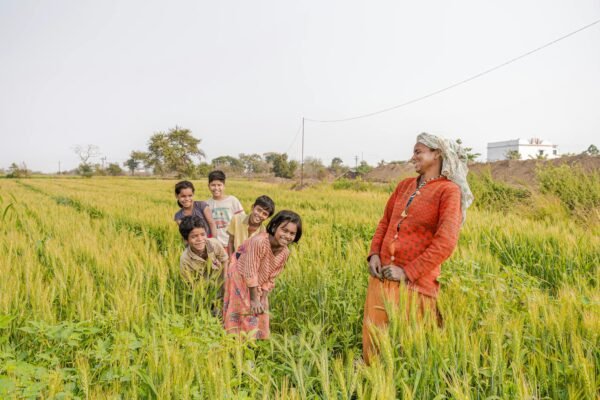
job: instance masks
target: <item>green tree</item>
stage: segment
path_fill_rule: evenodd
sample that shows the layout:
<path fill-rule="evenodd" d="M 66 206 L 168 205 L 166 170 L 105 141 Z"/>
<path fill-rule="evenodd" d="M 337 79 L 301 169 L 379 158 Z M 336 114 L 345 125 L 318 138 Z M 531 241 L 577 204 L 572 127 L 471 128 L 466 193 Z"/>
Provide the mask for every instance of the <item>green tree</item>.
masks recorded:
<path fill-rule="evenodd" d="M 201 177 L 207 177 L 212 170 L 214 170 L 214 169 L 213 165 L 205 162 L 201 162 L 196 166 L 195 171 L 196 169 L 196 175 L 200 176 Z"/>
<path fill-rule="evenodd" d="M 363 175 L 369 172 L 374 168 L 365 161 L 364 160 L 359 163 L 359 165 L 356 171 L 358 174 Z"/>
<path fill-rule="evenodd" d="M 335 170 L 342 167 L 343 165 L 343 161 L 342 159 L 338 157 L 334 157 L 331 161 L 330 168 Z"/>
<path fill-rule="evenodd" d="M 276 177 L 280 177 L 290 179 L 294 177 L 294 174 L 298 166 L 297 162 L 293 160 L 288 160 L 288 155 L 284 153 L 265 153 L 265 159 L 268 163 L 272 165 L 272 171 Z"/>
<path fill-rule="evenodd" d="M 228 156 L 221 156 L 216 158 L 212 160 L 212 164 L 215 168 L 219 169 L 223 169 L 228 171 L 235 172 L 239 173 L 244 172 L 244 164 L 238 159 L 234 157 L 226 155 Z"/>
<path fill-rule="evenodd" d="M 106 169 L 106 171 L 109 175 L 114 176 L 118 176 L 122 174 L 123 172 L 122 168 L 120 167 L 118 163 L 109 163 Z"/>
<path fill-rule="evenodd" d="M 206 155 L 199 147 L 201 140 L 194 137 L 189 129 L 181 128 L 177 126 L 166 133 L 160 132 L 153 135 L 148 142 L 148 147 L 147 158 L 145 162 L 146 166 L 153 168 L 155 174 L 163 175 L 165 174 L 174 173 L 179 177 L 194 175 L 195 169 L 194 161 L 199 160 Z"/>
<path fill-rule="evenodd" d="M 96 163 L 92 165 L 92 171 L 93 171 L 92 175 L 99 176 L 105 176 L 107 175 L 107 171 L 106 170 L 101 164 L 97 163 Z"/>
<path fill-rule="evenodd" d="M 467 159 L 467 163 L 471 163 L 481 156 L 481 153 L 473 153 L 471 147 L 463 147 L 464 152 L 465 151 Z M 459 137 L 457 140 L 456 138 L 456 143 L 462 146 L 462 141 Z"/>
<path fill-rule="evenodd" d="M 148 154 L 144 152 L 140 151 L 132 151 L 128 160 L 123 163 L 124 166 L 128 168 L 132 176 L 134 175 L 136 170 L 147 160 Z"/>
<path fill-rule="evenodd" d="M 241 153 L 239 155 L 239 159 L 244 166 L 244 171 L 247 173 L 263 173 L 269 171 L 269 164 L 258 154 L 247 154 Z"/>
<path fill-rule="evenodd" d="M 91 162 L 92 159 L 98 157 L 100 154 L 99 147 L 92 144 L 86 145 L 79 145 L 75 146 L 73 150 L 77 155 L 80 159 L 80 163 L 77 169 L 77 173 L 80 175 L 88 178 L 92 176 L 94 172 L 94 168 Z"/>
<path fill-rule="evenodd" d="M 77 169 L 77 173 L 82 176 L 87 178 L 91 178 L 93 175 L 93 167 L 91 164 L 85 163 L 80 163 Z"/>
<path fill-rule="evenodd" d="M 348 167 L 347 167 L 343 165 L 343 161 L 342 159 L 338 157 L 334 157 L 331 161 L 330 167 L 329 168 L 331 172 L 337 176 L 344 172 L 348 171 Z"/>
<path fill-rule="evenodd" d="M 30 172 L 24 162 L 20 165 L 17 165 L 19 164 L 13 162 L 9 167 L 8 170 L 8 174 L 5 176 L 8 178 L 25 178 L 30 176 Z"/>
<path fill-rule="evenodd" d="M 588 155 L 594 156 L 598 156 L 600 154 L 600 150 L 593 144 L 591 144 L 584 153 Z"/>
<path fill-rule="evenodd" d="M 307 157 L 304 161 L 304 175 L 322 180 L 327 177 L 327 170 L 320 159 L 315 158 L 311 157 Z"/>
<path fill-rule="evenodd" d="M 505 157 L 506 160 L 520 160 L 521 158 L 521 154 L 516 150 L 510 150 L 506 152 Z"/>

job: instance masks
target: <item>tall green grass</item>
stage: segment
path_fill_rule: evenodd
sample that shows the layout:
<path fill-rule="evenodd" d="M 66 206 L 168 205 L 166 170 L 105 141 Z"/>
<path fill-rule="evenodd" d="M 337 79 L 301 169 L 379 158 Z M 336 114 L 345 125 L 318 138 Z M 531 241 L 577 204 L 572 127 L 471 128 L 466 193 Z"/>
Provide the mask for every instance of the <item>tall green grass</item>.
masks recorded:
<path fill-rule="evenodd" d="M 259 194 L 267 193 L 275 199 L 278 209 L 293 208 L 304 217 L 305 237 L 292 251 L 292 255 L 271 296 L 273 338 L 265 342 L 246 341 L 223 333 L 219 320 L 210 315 L 211 294 L 202 284 L 191 290 L 178 276 L 178 258 L 183 246 L 171 217 L 177 208 L 171 191 L 174 182 L 115 179 L 0 181 L 0 375 L 0 398 L 92 398 L 288 399 L 597 398 L 600 385 L 600 295 L 598 290 L 600 243 L 597 224 L 583 225 L 569 213 L 552 212 L 564 204 L 553 190 L 540 195 L 532 188 L 527 197 L 487 177 L 471 182 L 476 198 L 484 199 L 469 211 L 456 252 L 442 267 L 440 306 L 446 323 L 442 330 L 397 311 L 388 329 L 374 332 L 381 348 L 381 357 L 368 367 L 361 360 L 361 325 L 367 278 L 365 258 L 371 236 L 387 201 L 387 190 L 357 190 L 324 186 L 291 192 L 286 186 L 254 182 L 230 182 L 227 188 L 248 208 Z M 520 208 L 504 208 L 506 198 L 520 201 Z M 208 192 L 198 189 L 197 198 L 208 197 Z M 580 201 L 574 205 L 577 213 L 586 203 Z"/>
<path fill-rule="evenodd" d="M 478 208 L 499 211 L 508 211 L 516 208 L 522 204 L 530 204 L 531 192 L 528 188 L 516 187 L 493 179 L 489 170 L 486 170 L 480 173 L 472 173 L 468 175 L 468 181 L 472 191 L 475 195 L 473 206 Z"/>
<path fill-rule="evenodd" d="M 594 214 L 594 217 L 598 217 L 598 212 L 600 205 L 600 171 L 596 170 L 590 171 L 586 171 L 580 166 L 572 167 L 564 164 L 559 166 L 548 166 L 538 169 L 537 174 L 542 192 L 557 196 L 570 212 L 577 213 L 581 216 L 585 216 L 585 214 Z"/>

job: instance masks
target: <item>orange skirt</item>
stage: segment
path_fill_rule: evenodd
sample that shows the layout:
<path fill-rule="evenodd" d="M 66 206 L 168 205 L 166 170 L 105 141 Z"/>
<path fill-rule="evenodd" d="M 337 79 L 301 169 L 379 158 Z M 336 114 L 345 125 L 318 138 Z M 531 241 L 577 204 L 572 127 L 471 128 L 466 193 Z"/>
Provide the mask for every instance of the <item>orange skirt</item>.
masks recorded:
<path fill-rule="evenodd" d="M 371 338 L 369 331 L 369 326 L 373 325 L 381 328 L 387 326 L 389 319 L 385 306 L 386 302 L 393 305 L 399 305 L 401 291 L 408 294 L 408 298 L 406 304 L 406 312 L 408 316 L 415 301 L 418 305 L 417 315 L 421 317 L 425 314 L 425 310 L 429 310 L 434 313 L 439 326 L 443 326 L 443 319 L 437 307 L 436 299 L 422 294 L 416 291 L 408 289 L 407 286 L 399 282 L 387 280 L 382 281 L 369 275 L 369 281 L 364 311 L 362 335 L 363 349 L 363 358 L 367 364 L 369 364 L 371 356 L 376 354 L 377 350 Z"/>
<path fill-rule="evenodd" d="M 262 299 L 265 312 L 262 314 L 255 314 L 251 312 L 250 301 L 250 291 L 243 278 L 238 270 L 237 259 L 234 254 L 231 262 L 228 267 L 225 278 L 223 314 L 223 321 L 225 330 L 229 333 L 238 334 L 242 332 L 249 332 L 249 337 L 260 339 L 268 339 L 270 335 L 269 310 L 268 297 Z"/>

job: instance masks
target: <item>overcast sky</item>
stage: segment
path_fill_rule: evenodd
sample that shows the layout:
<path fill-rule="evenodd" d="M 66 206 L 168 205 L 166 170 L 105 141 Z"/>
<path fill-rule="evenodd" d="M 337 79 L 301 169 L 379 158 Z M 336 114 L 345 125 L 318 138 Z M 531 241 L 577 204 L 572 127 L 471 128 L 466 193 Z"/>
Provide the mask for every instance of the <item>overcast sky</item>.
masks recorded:
<path fill-rule="evenodd" d="M 302 116 L 318 119 L 345 118 L 396 105 L 444 87 L 485 70 L 599 19 L 600 1 L 513 0 L 491 1 L 279 1 L 46 1 L 0 0 L 0 166 L 5 168 L 12 162 L 26 162 L 29 168 L 49 172 L 76 167 L 78 160 L 72 149 L 75 145 L 96 144 L 109 161 L 124 162 L 132 149 L 145 150 L 148 138 L 155 132 L 168 130 L 176 125 L 191 129 L 209 159 L 222 155 L 287 150 L 293 158 L 299 158 L 300 138 L 296 137 Z M 335 124 L 306 123 L 305 155 L 321 158 L 327 165 L 336 155 L 353 167 L 356 154 L 371 163 L 409 158 L 416 135 L 423 131 L 458 138 L 485 156 L 486 142 L 520 138 L 540 137 L 559 145 L 560 152 L 581 152 L 591 143 L 600 144 L 600 24 L 488 75 L 418 103 L 374 117 Z"/>

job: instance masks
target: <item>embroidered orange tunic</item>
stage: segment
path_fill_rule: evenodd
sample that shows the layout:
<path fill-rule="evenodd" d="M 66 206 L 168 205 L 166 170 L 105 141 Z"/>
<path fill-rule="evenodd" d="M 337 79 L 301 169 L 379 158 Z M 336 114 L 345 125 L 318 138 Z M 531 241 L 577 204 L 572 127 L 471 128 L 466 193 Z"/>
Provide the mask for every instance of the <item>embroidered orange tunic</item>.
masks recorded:
<path fill-rule="evenodd" d="M 439 288 L 438 279 L 441 263 L 449 257 L 456 245 L 462 220 L 460 187 L 443 177 L 427 182 L 414 196 L 408 208 L 407 203 L 417 189 L 417 178 L 411 178 L 401 181 L 387 203 L 384 214 L 378 225 L 371 244 L 370 255 L 379 254 L 383 266 L 392 264 L 404 268 L 408 281 L 406 285 L 397 281 L 383 280 L 370 276 L 364 310 L 363 329 L 363 357 L 368 364 L 372 356 L 377 350 L 369 331 L 370 325 L 381 327 L 387 325 L 389 320 L 385 306 L 386 301 L 397 305 L 401 292 L 408 289 L 417 296 L 413 298 L 409 297 L 406 312 L 416 306 L 418 314 L 423 315 L 426 309 L 433 311 L 437 317 L 438 325 L 443 322 L 437 309 L 436 300 Z"/>
<path fill-rule="evenodd" d="M 452 253 L 457 243 L 462 219 L 461 208 L 461 190 L 455 183 L 443 177 L 428 182 L 417 192 L 406 212 L 404 213 L 408 200 L 417 188 L 417 178 L 411 178 L 401 181 L 387 203 L 384 214 L 378 225 L 372 241 L 369 255 L 378 254 L 383 265 L 395 265 L 403 268 L 408 278 L 408 288 L 430 297 L 437 297 L 439 286 L 437 279 L 440 275 L 441 265 Z"/>

